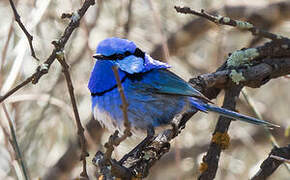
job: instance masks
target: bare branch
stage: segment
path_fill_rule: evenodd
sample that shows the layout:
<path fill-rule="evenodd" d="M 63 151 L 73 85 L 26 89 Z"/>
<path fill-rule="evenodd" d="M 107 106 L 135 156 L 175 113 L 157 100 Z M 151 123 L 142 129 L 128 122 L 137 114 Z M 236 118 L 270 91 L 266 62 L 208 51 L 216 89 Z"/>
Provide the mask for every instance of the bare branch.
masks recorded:
<path fill-rule="evenodd" d="M 252 180 L 263 180 L 265 179 L 275 172 L 275 171 L 284 161 L 280 159 L 274 158 L 273 159 L 273 155 L 275 157 L 277 156 L 286 159 L 290 159 L 290 145 L 289 145 L 285 147 L 279 147 L 281 148 L 275 147 L 273 148 L 268 156 L 269 157 L 265 160 L 263 162 L 260 167 L 260 169 L 255 176 L 250 179 Z"/>
<path fill-rule="evenodd" d="M 27 30 L 22 22 L 20 18 L 21 18 L 17 11 L 15 6 L 13 2 L 13 0 L 9 0 L 10 4 L 14 14 L 15 19 L 18 24 L 26 36 L 28 40 L 31 52 L 31 56 L 35 58 L 38 62 L 39 60 L 36 56 L 33 46 L 32 41 L 33 41 L 33 37 Z"/>
<path fill-rule="evenodd" d="M 215 14 L 218 12 L 224 12 L 225 16 L 227 16 L 233 19 L 246 19 L 246 21 L 250 22 L 256 26 L 263 29 L 268 30 L 271 28 L 275 27 L 285 21 L 289 20 L 290 16 L 289 12 L 290 10 L 290 1 L 282 1 L 268 4 L 260 7 L 243 5 L 239 6 L 225 6 L 219 9 L 214 10 L 210 11 L 210 14 Z M 168 35 L 167 43 L 169 49 L 170 55 L 177 55 L 178 53 L 184 51 L 179 51 L 180 49 L 189 45 L 193 43 L 210 30 L 217 26 L 206 19 L 201 17 L 193 18 L 193 19 L 185 24 L 176 31 Z M 163 55 L 162 52 L 162 42 L 156 45 L 151 54 L 155 59 L 161 59 Z M 275 16 L 268 15 L 266 16 L 263 14 L 269 14 L 274 11 L 276 13 Z M 197 69 L 188 63 L 189 69 Z M 251 43 L 251 47 L 258 42 Z M 200 73 L 204 73 L 204 71 Z"/>
<path fill-rule="evenodd" d="M 34 84 L 38 83 L 39 79 L 45 74 L 47 74 L 49 69 L 51 65 L 54 61 L 56 57 L 56 53 L 63 50 L 68 40 L 73 32 L 79 25 L 81 19 L 87 11 L 89 7 L 95 4 L 95 0 L 85 0 L 82 6 L 74 15 L 69 24 L 64 31 L 62 35 L 58 41 L 54 41 L 52 42 L 55 46 L 55 47 L 48 58 L 47 59 L 43 64 L 37 67 L 36 72 L 29 77 L 23 82 L 18 85 L 14 88 L 9 91 L 4 95 L 0 97 L 0 103 L 4 101 L 6 98 L 10 96 L 18 90 L 25 86 L 27 84 L 31 82 Z"/>
<path fill-rule="evenodd" d="M 242 30 L 246 30 L 250 31 L 253 35 L 259 36 L 273 40 L 279 40 L 288 39 L 288 38 L 277 35 L 263 30 L 256 27 L 252 24 L 248 22 L 233 20 L 228 17 L 224 17 L 219 15 L 215 16 L 207 13 L 203 10 L 200 11 L 202 12 L 198 12 L 189 8 L 190 7 L 183 7 L 183 8 L 175 6 L 176 11 L 180 13 L 189 14 L 193 14 L 198 16 L 203 17 L 217 24 L 226 25 L 237 27 L 237 28 Z"/>
<path fill-rule="evenodd" d="M 21 151 L 19 146 L 18 143 L 15 130 L 14 129 L 13 122 L 12 124 L 12 119 L 11 119 L 6 107 L 4 103 L 3 102 L 2 107 L 8 121 L 8 124 L 9 126 L 12 139 L 11 138 L 11 143 L 16 155 L 17 155 L 16 159 L 20 165 L 21 167 L 22 172 L 25 179 L 25 180 L 29 180 L 30 179 L 28 170 L 27 169 L 24 159 L 24 158 Z"/>
<path fill-rule="evenodd" d="M 249 66 L 245 67 L 245 66 L 236 67 L 236 69 L 242 72 L 245 79 L 239 86 L 236 86 L 229 77 L 231 70 L 225 64 L 220 67 L 216 72 L 202 75 L 199 76 L 190 80 L 192 86 L 199 90 L 210 99 L 216 98 L 216 96 L 220 93 L 221 89 L 228 89 L 225 104 L 227 108 L 234 109 L 236 98 L 231 97 L 237 97 L 240 91 L 243 86 L 251 86 L 249 87 L 257 88 L 266 83 L 271 79 L 283 76 L 290 73 L 290 57 L 278 58 L 265 57 L 256 62 L 256 65 Z M 175 129 L 169 129 L 157 135 L 151 144 L 142 149 L 136 149 L 136 151 L 124 161 L 122 165 L 130 170 L 135 176 L 142 177 L 146 177 L 150 168 L 167 152 L 169 151 L 170 146 L 169 141 L 177 135 Z M 207 159 L 205 158 L 206 163 L 203 165 L 208 168 L 203 169 L 204 173 L 210 167 L 214 167 L 213 171 L 202 177 L 214 177 L 218 163 L 217 159 L 212 159 L 209 157 L 220 154 L 222 149 L 227 147 L 230 139 L 226 133 L 230 123 L 230 119 L 226 119 L 221 117 L 215 131 L 211 145 L 212 146 Z M 190 114 L 185 114 L 177 120 L 174 120 L 178 126 L 177 131 L 178 133 L 184 128 L 186 123 L 194 113 Z"/>
<path fill-rule="evenodd" d="M 117 161 L 112 159 L 111 157 L 114 150 L 114 146 L 117 146 L 128 137 L 132 136 L 131 129 L 131 124 L 128 119 L 128 103 L 125 97 L 124 90 L 122 86 L 117 66 L 113 66 L 112 68 L 116 80 L 122 103 L 121 110 L 122 108 L 124 124 L 125 129 L 122 135 L 119 137 L 118 133 L 120 132 L 116 131 L 109 138 L 108 142 L 105 144 L 106 150 L 105 154 L 99 151 L 96 154 L 93 160 L 93 163 L 97 165 L 100 169 L 100 172 L 104 179 L 109 179 L 113 177 L 113 176 L 118 177 L 124 179 L 131 179 L 132 174 L 131 174 L 129 170 L 120 165 Z"/>
<path fill-rule="evenodd" d="M 86 168 L 86 157 L 89 156 L 86 146 L 86 140 L 84 134 L 84 129 L 81 123 L 81 121 L 79 115 L 75 97 L 74 92 L 74 90 L 70 75 L 68 69 L 69 67 L 64 57 L 64 53 L 63 52 L 59 52 L 57 56 L 57 59 L 61 65 L 62 66 L 64 75 L 66 80 L 69 93 L 72 105 L 75 118 L 77 126 L 78 132 L 77 132 L 79 137 L 81 149 L 81 157 L 80 159 L 83 163 L 83 170 L 81 174 L 81 176 L 87 178 L 88 180 L 88 176 Z"/>
<path fill-rule="evenodd" d="M 229 145 L 229 137 L 227 134 L 228 129 L 230 125 L 232 119 L 222 116 L 220 116 L 214 132 L 213 135 L 209 148 L 206 155 L 203 157 L 203 161 L 200 168 L 201 174 L 199 177 L 200 180 L 205 179 L 214 179 L 218 168 L 218 164 L 220 155 L 222 150 L 227 149 Z M 232 110 L 235 110 L 236 103 L 236 99 L 239 95 L 242 88 L 241 86 L 234 86 L 225 90 L 225 96 L 224 100 L 223 107 L 224 108 Z"/>

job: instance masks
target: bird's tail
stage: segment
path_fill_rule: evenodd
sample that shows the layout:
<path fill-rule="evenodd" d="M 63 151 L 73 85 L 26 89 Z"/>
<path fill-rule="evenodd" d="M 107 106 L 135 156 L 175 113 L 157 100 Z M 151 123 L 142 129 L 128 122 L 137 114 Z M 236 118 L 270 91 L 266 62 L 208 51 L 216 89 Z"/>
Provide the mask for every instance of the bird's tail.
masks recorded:
<path fill-rule="evenodd" d="M 212 105 L 208 104 L 204 104 L 203 107 L 204 107 L 209 111 L 211 111 L 217 113 L 226 117 L 232 118 L 235 119 L 249 123 L 259 125 L 263 125 L 269 127 L 281 127 L 278 125 L 276 125 L 263 120 L 257 119 L 249 116 L 243 115 L 233 111 L 222 108 Z"/>

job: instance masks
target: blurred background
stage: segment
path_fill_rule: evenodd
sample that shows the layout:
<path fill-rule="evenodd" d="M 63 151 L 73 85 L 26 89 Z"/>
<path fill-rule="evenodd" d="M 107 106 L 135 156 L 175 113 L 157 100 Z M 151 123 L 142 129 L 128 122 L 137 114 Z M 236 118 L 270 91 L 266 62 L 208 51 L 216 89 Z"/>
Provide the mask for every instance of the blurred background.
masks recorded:
<path fill-rule="evenodd" d="M 290 37 L 290 1 L 263 0 L 249 1 L 222 0 L 218 1 L 204 0 L 178 0 L 174 1 L 152 0 L 96 0 L 96 4 L 88 10 L 79 27 L 71 36 L 65 48 L 65 54 L 69 65 L 80 115 L 83 124 L 86 128 L 86 134 L 90 156 L 88 158 L 88 168 L 89 176 L 94 180 L 96 170 L 91 161 L 96 151 L 102 149 L 110 133 L 92 119 L 90 95 L 87 85 L 91 70 L 94 64 L 92 56 L 98 43 L 105 38 L 113 36 L 127 38 L 133 41 L 143 50 L 151 54 L 155 58 L 167 62 L 172 65 L 172 70 L 186 80 L 198 75 L 215 71 L 226 59 L 228 54 L 241 48 L 256 46 L 265 42 L 263 39 L 257 39 L 247 32 L 238 31 L 232 27 L 218 26 L 206 20 L 190 15 L 177 14 L 173 6 L 188 6 L 196 10 L 204 9 L 209 12 L 216 12 L 222 15 L 241 20 L 246 20 L 263 29 L 285 36 Z M 20 148 L 23 154 L 26 166 L 32 179 L 73 179 L 79 176 L 82 164 L 79 160 L 80 153 L 77 138 L 77 131 L 67 88 L 59 63 L 55 62 L 51 67 L 48 74 L 42 77 L 37 85 L 29 84 L 4 101 L 14 125 Z M 23 22 L 34 38 L 33 43 L 39 63 L 31 56 L 28 43 L 24 34 L 16 23 L 8 0 L 1 0 L 0 5 L 0 91 L 2 95 L 34 73 L 38 65 L 46 60 L 53 48 L 51 41 L 59 39 L 70 20 L 60 18 L 62 13 L 70 13 L 79 9 L 84 1 L 76 0 L 28 0 L 14 1 Z M 197 113 L 189 122 L 181 134 L 173 140 L 170 151 L 151 169 L 150 174 L 146 179 L 151 180 L 166 179 L 171 180 L 196 179 L 199 174 L 198 168 L 202 158 L 207 150 L 217 119 L 217 115 Z M 272 144 L 263 128 L 239 122 L 232 122 L 229 132 L 231 143 L 230 147 L 222 153 L 216 178 L 225 180 L 238 179 L 249 179 L 257 172 L 261 163 L 272 149 Z M 247 94 L 265 120 L 278 124 L 282 127 L 271 131 L 280 146 L 285 146 L 290 140 L 287 130 L 290 124 L 289 110 L 290 108 L 289 77 L 282 77 L 269 82 L 258 89 L 246 88 Z M 0 179 L 23 179 L 18 161 L 9 140 L 10 134 L 7 118 L 1 107 L 0 114 Z M 120 145 L 114 153 L 114 157 L 118 159 L 142 140 L 133 136 Z M 241 94 L 236 110 L 249 115 L 256 116 Z M 269 179 L 289 179 L 290 171 L 283 165 Z M 222 104 L 223 92 L 214 101 L 218 106 Z"/>

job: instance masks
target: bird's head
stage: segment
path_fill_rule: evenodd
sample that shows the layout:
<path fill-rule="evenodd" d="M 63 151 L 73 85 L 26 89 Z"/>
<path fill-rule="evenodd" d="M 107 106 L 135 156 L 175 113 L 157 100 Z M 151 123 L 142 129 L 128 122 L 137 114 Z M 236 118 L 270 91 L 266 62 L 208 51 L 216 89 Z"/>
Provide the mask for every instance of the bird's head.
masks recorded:
<path fill-rule="evenodd" d="M 128 72 L 130 74 L 146 72 L 155 69 L 168 68 L 169 66 L 168 64 L 152 59 L 149 55 L 145 53 L 141 50 L 131 41 L 124 39 L 113 37 L 112 38 L 108 38 L 100 42 L 97 48 L 96 53 L 93 57 L 96 59 L 96 64 L 95 62 L 94 68 L 91 74 L 88 86 L 92 94 L 99 93 L 103 92 L 115 86 L 116 84 L 115 77 L 112 70 L 112 66 L 116 65 L 119 69 L 119 75 L 122 80 Z"/>
<path fill-rule="evenodd" d="M 151 69 L 168 68 L 169 66 L 168 64 L 152 59 L 149 55 L 145 53 L 135 45 L 135 43 L 126 39 L 116 38 L 118 37 L 111 37 L 113 38 L 108 38 L 100 42 L 96 50 L 96 53 L 93 57 L 97 59 L 99 61 L 109 61 L 113 64 L 118 66 L 121 70 L 130 74 L 145 72 L 151 70 Z"/>

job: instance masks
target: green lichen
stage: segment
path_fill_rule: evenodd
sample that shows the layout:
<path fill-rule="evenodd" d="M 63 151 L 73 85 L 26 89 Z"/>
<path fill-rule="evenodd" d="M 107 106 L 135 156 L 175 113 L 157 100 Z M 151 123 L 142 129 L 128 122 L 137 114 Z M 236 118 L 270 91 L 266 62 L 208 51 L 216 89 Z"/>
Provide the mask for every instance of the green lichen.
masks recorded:
<path fill-rule="evenodd" d="M 215 21 L 217 23 L 221 22 L 220 21 L 223 17 L 224 16 L 217 15 Z"/>
<path fill-rule="evenodd" d="M 239 73 L 235 70 L 231 70 L 230 77 L 235 84 L 239 85 L 240 82 L 245 80 L 244 76 L 243 76 L 242 72 Z"/>
<path fill-rule="evenodd" d="M 283 37 L 281 35 L 277 35 L 277 39 L 282 39 Z"/>
<path fill-rule="evenodd" d="M 240 21 L 236 20 L 236 27 L 240 29 L 248 29 L 253 28 L 253 25 L 251 23 L 243 21 Z"/>
<path fill-rule="evenodd" d="M 223 17 L 223 21 L 226 23 L 230 22 L 230 18 L 228 17 Z"/>
<path fill-rule="evenodd" d="M 244 50 L 240 50 L 233 52 L 229 58 L 228 58 L 227 62 L 227 66 L 232 66 L 236 67 L 242 65 L 249 64 L 249 61 L 253 59 L 258 56 L 259 56 L 259 54 L 256 48 L 251 48 Z"/>

